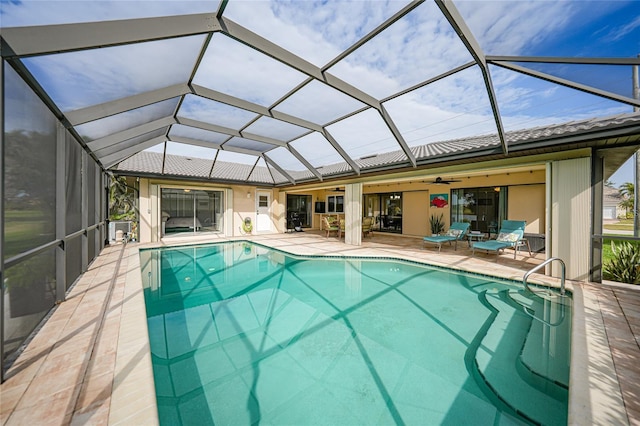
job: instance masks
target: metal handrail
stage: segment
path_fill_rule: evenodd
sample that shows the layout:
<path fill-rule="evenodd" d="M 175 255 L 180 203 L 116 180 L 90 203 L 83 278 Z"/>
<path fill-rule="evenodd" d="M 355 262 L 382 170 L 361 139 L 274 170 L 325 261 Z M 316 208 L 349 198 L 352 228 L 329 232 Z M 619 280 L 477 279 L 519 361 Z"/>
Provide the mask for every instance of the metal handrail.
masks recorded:
<path fill-rule="evenodd" d="M 561 296 L 565 296 L 565 279 L 566 267 L 564 262 L 562 259 L 555 257 L 551 257 L 539 265 L 538 265 L 527 272 L 525 274 L 523 277 L 523 284 L 526 290 L 533 291 L 528 288 L 527 280 L 530 275 L 548 264 L 554 261 L 559 261 L 561 265 L 561 288 L 560 292 Z"/>

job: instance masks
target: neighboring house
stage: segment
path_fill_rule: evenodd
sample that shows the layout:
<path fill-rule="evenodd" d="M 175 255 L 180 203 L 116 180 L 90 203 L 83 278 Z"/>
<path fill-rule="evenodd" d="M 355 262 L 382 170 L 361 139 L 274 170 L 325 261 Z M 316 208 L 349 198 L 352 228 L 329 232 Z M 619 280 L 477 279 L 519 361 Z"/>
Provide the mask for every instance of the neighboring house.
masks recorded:
<path fill-rule="evenodd" d="M 626 216 L 626 212 L 624 208 L 619 205 L 623 201 L 623 197 L 620 194 L 618 189 L 611 187 L 605 186 L 603 192 L 603 220 L 612 219 L 623 218 Z"/>

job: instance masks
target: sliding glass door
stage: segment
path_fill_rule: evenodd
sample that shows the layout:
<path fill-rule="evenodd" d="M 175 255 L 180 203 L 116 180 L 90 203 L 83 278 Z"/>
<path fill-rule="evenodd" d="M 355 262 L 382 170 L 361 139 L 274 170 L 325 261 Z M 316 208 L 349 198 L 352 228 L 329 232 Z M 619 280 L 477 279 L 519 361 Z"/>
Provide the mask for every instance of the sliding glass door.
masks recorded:
<path fill-rule="evenodd" d="M 374 217 L 374 230 L 378 231 L 398 233 L 402 233 L 402 193 L 383 193 L 381 194 L 368 194 L 364 195 L 363 212 L 363 217 Z"/>
<path fill-rule="evenodd" d="M 167 188 L 161 188 L 162 235 L 183 232 L 220 232 L 223 228 L 223 191 L 213 191 Z"/>
<path fill-rule="evenodd" d="M 507 187 L 480 187 L 476 188 L 456 189 L 451 191 L 451 222 L 466 222 L 470 223 L 470 229 L 474 231 L 478 231 L 492 235 L 496 234 L 500 226 L 501 221 L 507 218 L 506 208 L 507 204 Z"/>

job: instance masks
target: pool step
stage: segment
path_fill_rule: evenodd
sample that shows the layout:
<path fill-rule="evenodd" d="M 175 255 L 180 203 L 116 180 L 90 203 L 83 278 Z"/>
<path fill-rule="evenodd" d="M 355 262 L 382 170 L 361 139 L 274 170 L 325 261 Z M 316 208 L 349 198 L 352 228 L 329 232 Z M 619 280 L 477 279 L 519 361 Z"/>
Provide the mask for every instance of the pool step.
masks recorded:
<path fill-rule="evenodd" d="M 508 300 L 521 306 L 527 306 L 527 311 L 534 319 L 521 355 L 522 365 L 534 375 L 532 379 L 548 392 L 554 392 L 559 386 L 565 393 L 569 385 L 570 343 L 572 308 L 570 298 L 562 298 L 558 296 L 541 297 L 522 290 L 508 292 Z"/>
<path fill-rule="evenodd" d="M 535 320 L 524 312 L 521 305 L 511 300 L 507 292 L 502 292 L 486 294 L 486 299 L 497 311 L 494 319 L 477 349 L 475 360 L 479 372 L 486 383 L 500 399 L 519 414 L 533 423 L 549 425 L 566 424 L 567 419 L 566 390 L 552 381 L 544 380 L 527 369 L 521 357 L 529 339 L 531 348 L 539 344 L 531 333 Z M 529 308 L 535 309 L 535 301 Z"/>

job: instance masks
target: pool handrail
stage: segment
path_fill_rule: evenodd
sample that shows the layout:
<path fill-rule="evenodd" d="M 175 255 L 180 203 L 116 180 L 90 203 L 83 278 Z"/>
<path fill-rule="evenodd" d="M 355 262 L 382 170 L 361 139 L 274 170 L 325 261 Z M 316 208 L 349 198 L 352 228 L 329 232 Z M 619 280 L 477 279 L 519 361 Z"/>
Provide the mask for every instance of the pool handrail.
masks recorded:
<path fill-rule="evenodd" d="M 561 279 L 560 292 L 561 296 L 565 296 L 565 283 L 566 267 L 564 262 L 562 259 L 555 257 L 551 257 L 539 265 L 538 265 L 527 272 L 525 274 L 523 277 L 523 284 L 525 289 L 533 292 L 529 287 L 527 281 L 528 277 L 533 273 L 550 263 L 554 261 L 559 261 L 561 265 Z"/>

